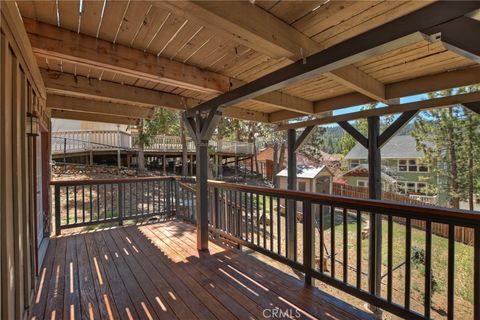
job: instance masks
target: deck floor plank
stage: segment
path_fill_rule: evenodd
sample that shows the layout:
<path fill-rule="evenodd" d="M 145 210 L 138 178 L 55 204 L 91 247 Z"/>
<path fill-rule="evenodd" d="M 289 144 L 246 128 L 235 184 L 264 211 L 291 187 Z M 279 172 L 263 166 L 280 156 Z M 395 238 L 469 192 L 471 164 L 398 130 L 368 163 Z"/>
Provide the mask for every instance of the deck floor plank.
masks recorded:
<path fill-rule="evenodd" d="M 302 278 L 276 268 L 277 262 L 259 259 L 219 241 L 210 241 L 209 251 L 203 252 L 196 251 L 196 231 L 193 225 L 178 221 L 160 222 L 63 236 L 52 239 L 40 274 L 42 283 L 37 286 L 31 319 L 93 318 L 106 319 L 250 319 L 263 319 L 267 314 L 263 311 L 278 309 L 290 312 L 285 318 L 314 319 L 370 319 L 365 313 L 315 289 L 304 287 Z"/>
<path fill-rule="evenodd" d="M 116 245 L 114 241 L 108 232 L 102 231 L 102 235 L 109 250 L 112 258 L 118 271 L 120 276 L 124 283 L 127 291 L 136 309 L 138 314 L 141 319 L 155 319 L 155 312 L 153 308 L 148 300 L 145 296 L 141 288 L 128 266 L 124 259 L 122 254 Z"/>
<path fill-rule="evenodd" d="M 96 245 L 97 250 L 102 259 L 101 260 L 102 266 L 105 273 L 105 280 L 109 285 L 113 294 L 113 301 L 119 313 L 120 319 L 132 319 L 130 318 L 138 319 L 139 317 L 135 307 L 129 295 L 126 287 L 114 263 L 113 258 L 108 249 L 101 232 L 97 232 L 91 235 L 93 235 Z"/>
<path fill-rule="evenodd" d="M 47 251 L 45 256 L 43 265 L 39 272 L 39 279 L 36 286 L 35 291 L 34 300 L 31 309 L 31 318 L 36 320 L 37 319 L 41 319 L 44 317 L 47 303 L 47 299 L 49 292 L 49 286 L 53 268 L 51 267 L 54 263 L 55 259 L 55 250 L 58 240 L 56 239 L 51 239 L 49 243 L 49 247 Z"/>
<path fill-rule="evenodd" d="M 89 258 L 92 268 L 93 277 L 95 290 L 99 304 L 99 308 L 102 319 L 119 319 L 120 317 L 116 306 L 113 299 L 113 295 L 111 291 L 109 283 L 105 279 L 105 272 L 102 264 L 101 257 L 97 249 L 94 238 L 92 234 L 85 234 L 85 242 Z"/>

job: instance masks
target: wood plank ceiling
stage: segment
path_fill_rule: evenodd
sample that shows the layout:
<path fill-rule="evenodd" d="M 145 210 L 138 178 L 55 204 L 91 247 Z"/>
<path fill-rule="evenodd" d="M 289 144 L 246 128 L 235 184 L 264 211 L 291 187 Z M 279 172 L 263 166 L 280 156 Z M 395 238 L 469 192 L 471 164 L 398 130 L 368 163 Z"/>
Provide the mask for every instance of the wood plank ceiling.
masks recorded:
<path fill-rule="evenodd" d="M 265 17 L 266 12 L 273 20 L 272 25 L 282 27 L 278 32 L 288 32 L 304 37 L 307 44 L 305 48 L 320 49 L 329 47 L 429 4 L 425 1 L 257 1 L 253 4 L 246 2 L 236 4 L 215 2 L 202 4 L 186 2 L 111 1 L 77 1 L 17 1 L 22 17 L 31 19 L 109 42 L 118 46 L 165 58 L 228 78 L 231 88 L 251 81 L 289 64 L 297 58 L 286 55 L 281 56 L 274 50 L 261 45 L 265 40 L 253 43 L 244 38 L 240 38 L 222 28 L 222 21 L 194 16 L 196 12 L 210 12 L 209 6 L 223 6 L 222 10 L 228 11 L 230 6 L 248 6 L 254 16 Z M 268 98 L 245 101 L 235 106 L 236 113 L 231 115 L 259 121 L 278 121 L 308 113 L 313 113 L 315 105 L 325 100 L 358 92 L 373 97 L 350 81 L 351 71 L 384 90 L 386 85 L 454 70 L 471 68 L 475 66 L 475 62 L 445 49 L 440 42 L 432 42 L 424 40 L 375 57 L 364 60 L 337 74 L 319 76 L 285 88 L 274 100 Z M 105 81 L 178 95 L 201 101 L 209 100 L 220 93 L 201 89 L 170 85 L 154 80 L 116 72 L 85 63 L 73 63 L 59 56 L 45 56 L 37 53 L 39 68 Z M 305 112 L 299 113 L 287 98 L 308 107 Z M 298 46 L 298 56 L 311 54 L 302 48 Z M 245 20 L 241 12 L 227 13 Z M 260 28 L 269 29 L 269 24 Z"/>

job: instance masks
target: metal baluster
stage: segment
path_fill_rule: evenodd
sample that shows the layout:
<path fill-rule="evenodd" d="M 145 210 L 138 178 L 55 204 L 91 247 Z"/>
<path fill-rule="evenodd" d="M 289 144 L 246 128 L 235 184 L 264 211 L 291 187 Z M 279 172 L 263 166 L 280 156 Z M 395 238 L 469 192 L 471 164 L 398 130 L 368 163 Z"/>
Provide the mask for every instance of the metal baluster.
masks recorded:
<path fill-rule="evenodd" d="M 431 312 L 431 292 L 432 270 L 432 263 L 431 265 L 432 259 L 432 223 L 429 219 L 426 223 L 426 240 L 425 271 L 425 291 L 424 312 L 426 318 L 430 318 Z"/>
<path fill-rule="evenodd" d="M 248 195 L 245 191 L 243 194 L 244 202 L 244 212 L 245 226 L 244 230 L 245 236 L 245 241 L 247 241 L 249 240 L 248 223 Z"/>
<path fill-rule="evenodd" d="M 241 202 L 241 198 L 239 201 L 239 195 L 237 190 L 235 193 L 235 210 L 237 217 L 237 230 L 236 230 L 238 239 L 239 238 L 242 239 L 242 233 L 241 226 L 242 226 L 241 222 L 242 217 Z"/>
<path fill-rule="evenodd" d="M 124 205 L 123 198 L 124 200 L 123 193 L 123 184 L 119 183 L 117 184 L 118 196 L 118 218 L 120 227 L 122 224 L 123 226 L 123 217 Z"/>
<path fill-rule="evenodd" d="M 331 231 L 331 237 L 330 235 L 331 241 L 331 253 L 330 251 L 331 257 L 330 256 L 331 264 L 331 275 L 334 279 L 335 277 L 335 207 L 331 205 L 330 209 L 331 219 L 330 223 Z"/>
<path fill-rule="evenodd" d="M 269 223 L 270 229 L 270 251 L 274 252 L 273 235 L 273 198 L 274 197 L 270 196 L 269 199 L 270 218 L 270 225 Z"/>
<path fill-rule="evenodd" d="M 90 221 L 93 221 L 93 209 L 94 211 L 93 204 L 93 199 L 92 184 L 90 184 L 89 187 L 89 194 L 90 200 L 89 198 L 90 204 Z"/>
<path fill-rule="evenodd" d="M 357 266 L 356 285 L 358 289 L 361 289 L 362 267 L 362 221 L 361 216 L 362 218 L 362 214 L 361 212 L 357 210 L 357 245 L 356 260 Z"/>
<path fill-rule="evenodd" d="M 251 243 L 254 244 L 254 220 L 253 203 L 253 193 L 250 193 L 250 212 L 251 220 L 250 218 L 251 226 Z"/>
<path fill-rule="evenodd" d="M 319 211 L 319 257 L 320 255 L 319 264 L 319 269 L 322 274 L 324 271 L 324 266 L 325 262 L 324 257 L 324 211 L 323 211 L 325 207 L 321 204 L 318 205 Z"/>
<path fill-rule="evenodd" d="M 82 185 L 82 223 L 86 222 L 85 221 L 85 185 Z"/>
<path fill-rule="evenodd" d="M 114 184 L 110 184 L 111 188 L 110 187 L 111 191 L 110 195 L 111 205 L 111 211 L 110 218 L 113 219 L 114 217 Z"/>
<path fill-rule="evenodd" d="M 78 186 L 74 185 L 74 223 L 77 224 L 78 217 L 77 216 L 77 187 Z"/>
<path fill-rule="evenodd" d="M 277 252 L 280 256 L 281 254 L 281 224 L 280 205 L 280 198 L 277 197 L 276 199 L 277 215 Z"/>
<path fill-rule="evenodd" d="M 55 234 L 60 236 L 61 232 L 61 202 L 60 204 L 61 198 L 60 187 L 59 185 L 55 185 L 54 190 L 55 211 Z"/>
<path fill-rule="evenodd" d="M 348 233 L 347 216 L 347 212 L 346 208 L 343 208 L 343 282 L 346 283 L 348 282 Z"/>
<path fill-rule="evenodd" d="M 103 185 L 104 195 L 104 220 L 106 219 L 107 215 L 107 185 L 105 184 Z"/>
<path fill-rule="evenodd" d="M 264 194 L 263 197 L 263 205 L 262 203 L 263 211 L 263 217 L 262 221 L 263 225 L 263 247 L 266 248 L 266 198 Z"/>
<path fill-rule="evenodd" d="M 314 221 L 312 213 L 312 205 L 310 201 L 305 200 L 303 203 L 303 262 L 305 269 L 305 285 L 310 286 L 312 285 L 312 278 L 311 273 L 313 264 L 314 256 L 313 254 L 314 250 Z"/>
<path fill-rule="evenodd" d="M 101 185 L 97 184 L 97 219 L 95 220 L 99 221 L 100 219 L 100 205 L 101 197 L 100 190 L 100 186 Z"/>
<path fill-rule="evenodd" d="M 69 222 L 69 210 L 70 212 L 69 207 L 69 188 L 70 187 L 66 186 L 66 223 L 68 226 Z"/>
<path fill-rule="evenodd" d="M 388 222 L 387 237 L 388 239 L 387 250 L 387 299 L 390 303 L 392 301 L 393 275 L 393 218 L 390 214 L 388 217 Z"/>
<path fill-rule="evenodd" d="M 147 183 L 147 214 L 150 214 L 150 183 L 149 181 L 145 182 Z"/>
<path fill-rule="evenodd" d="M 447 294 L 447 305 L 448 303 L 447 312 L 447 316 L 448 320 L 454 320 L 454 293 L 455 261 L 455 227 L 453 224 L 449 224 L 448 227 L 448 274 L 447 285 L 448 289 Z"/>
<path fill-rule="evenodd" d="M 405 307 L 408 311 L 410 309 L 410 305 L 411 283 L 411 220 L 410 218 L 406 218 L 406 243 L 405 258 L 406 256 L 405 267 Z"/>
<path fill-rule="evenodd" d="M 260 243 L 260 206 L 259 199 L 259 195 L 257 192 L 256 197 L 256 234 L 256 243 L 259 247 Z"/>

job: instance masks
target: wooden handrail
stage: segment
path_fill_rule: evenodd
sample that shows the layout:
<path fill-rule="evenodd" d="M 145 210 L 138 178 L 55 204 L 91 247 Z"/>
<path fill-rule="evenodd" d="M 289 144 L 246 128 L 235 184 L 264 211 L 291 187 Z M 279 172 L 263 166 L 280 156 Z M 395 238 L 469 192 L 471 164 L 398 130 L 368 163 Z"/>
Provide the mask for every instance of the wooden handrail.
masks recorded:
<path fill-rule="evenodd" d="M 111 184 L 124 183 L 143 182 L 147 181 L 170 180 L 178 180 L 181 178 L 177 176 L 155 176 L 151 177 L 147 177 L 127 178 L 103 179 L 95 179 L 73 180 L 61 180 L 51 181 L 49 185 L 56 186 L 65 186 L 84 185 Z"/>
<path fill-rule="evenodd" d="M 408 216 L 413 219 L 427 216 L 443 218 L 462 222 L 462 224 L 471 223 L 480 224 L 480 214 L 468 210 L 444 208 L 429 206 L 423 206 L 411 204 L 402 204 L 391 201 L 364 199 L 324 194 L 262 187 L 230 183 L 221 181 L 209 180 L 209 186 L 239 191 L 257 193 L 300 201 L 309 200 L 316 203 L 321 203 L 325 205 L 339 205 L 368 212 L 375 211 L 388 214 L 391 211 L 397 213 L 401 212 L 403 215 Z"/>

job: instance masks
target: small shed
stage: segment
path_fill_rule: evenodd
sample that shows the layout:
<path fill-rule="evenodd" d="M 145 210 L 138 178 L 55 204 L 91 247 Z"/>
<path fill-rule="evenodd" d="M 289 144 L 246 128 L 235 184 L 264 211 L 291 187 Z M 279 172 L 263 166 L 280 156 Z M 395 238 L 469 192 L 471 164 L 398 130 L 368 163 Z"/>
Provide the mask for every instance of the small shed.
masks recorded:
<path fill-rule="evenodd" d="M 331 194 L 332 192 L 332 188 L 333 174 L 327 166 L 323 165 L 318 167 L 310 166 L 297 166 L 297 190 L 300 191 L 313 192 Z M 279 178 L 280 188 L 287 189 L 287 180 L 288 172 L 286 168 L 277 174 Z"/>

